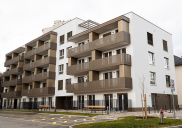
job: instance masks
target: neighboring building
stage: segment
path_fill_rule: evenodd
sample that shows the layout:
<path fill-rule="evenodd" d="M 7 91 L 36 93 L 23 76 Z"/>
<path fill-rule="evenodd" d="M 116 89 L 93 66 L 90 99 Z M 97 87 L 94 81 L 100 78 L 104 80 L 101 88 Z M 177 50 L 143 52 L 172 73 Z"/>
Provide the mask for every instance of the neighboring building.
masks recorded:
<path fill-rule="evenodd" d="M 1 96 L 3 92 L 3 87 L 2 86 L 3 80 L 3 76 L 1 72 L 0 75 L 0 110 L 2 107 L 2 96 Z"/>
<path fill-rule="evenodd" d="M 123 15 L 101 24 L 95 22 L 90 20 L 86 21 L 76 18 L 56 28 L 51 31 L 47 29 L 43 35 L 26 44 L 23 51 L 15 50 L 6 55 L 6 63 L 5 67 L 10 70 L 4 73 L 4 93 L 3 95 L 4 107 L 10 106 L 15 108 L 19 102 L 38 102 L 41 104 L 48 104 L 59 109 L 82 109 L 86 106 L 91 105 L 107 106 L 111 111 L 120 110 L 128 110 L 137 111 L 141 110 L 141 90 L 139 86 L 139 78 L 145 76 L 145 84 L 147 88 L 146 97 L 147 95 L 147 106 L 162 108 L 165 104 L 168 109 L 171 104 L 170 80 L 173 79 L 176 84 L 175 75 L 172 40 L 172 35 L 132 12 Z M 13 61 L 16 56 L 24 52 L 24 59 L 21 61 Z M 22 80 L 21 84 L 10 84 L 13 79 L 16 78 Z M 18 74 L 12 71 L 12 69 L 21 67 L 22 70 Z M 177 88 L 174 93 L 175 95 L 175 106 L 177 103 Z M 14 92 L 21 91 L 21 94 L 14 97 Z M 19 65 L 20 67 L 14 66 L 15 65 Z"/>
<path fill-rule="evenodd" d="M 176 83 L 178 98 L 178 102 L 181 106 L 182 104 L 182 58 L 177 56 L 174 56 L 175 66 L 176 79 Z"/>

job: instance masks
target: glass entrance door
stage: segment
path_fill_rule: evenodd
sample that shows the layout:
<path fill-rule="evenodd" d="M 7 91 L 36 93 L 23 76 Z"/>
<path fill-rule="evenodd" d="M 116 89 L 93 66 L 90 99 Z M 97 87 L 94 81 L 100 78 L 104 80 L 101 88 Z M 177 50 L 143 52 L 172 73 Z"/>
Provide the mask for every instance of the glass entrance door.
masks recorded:
<path fill-rule="evenodd" d="M 119 111 L 123 111 L 128 110 L 128 95 L 126 94 L 119 94 L 118 97 Z"/>
<path fill-rule="evenodd" d="M 83 109 L 84 107 L 84 95 L 80 95 L 82 96 L 78 96 L 78 109 Z"/>
<path fill-rule="evenodd" d="M 110 112 L 113 108 L 113 97 L 110 93 L 110 95 L 105 95 L 105 108 L 107 111 L 107 106 Z"/>

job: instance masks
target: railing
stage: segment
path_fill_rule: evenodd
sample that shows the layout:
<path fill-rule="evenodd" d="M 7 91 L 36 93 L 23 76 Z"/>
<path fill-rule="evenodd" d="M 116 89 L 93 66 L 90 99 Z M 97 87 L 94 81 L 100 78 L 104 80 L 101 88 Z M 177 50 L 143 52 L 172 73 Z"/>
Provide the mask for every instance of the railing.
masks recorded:
<path fill-rule="evenodd" d="M 38 60 L 34 62 L 26 64 L 23 66 L 23 70 L 29 70 L 37 67 L 41 67 L 48 64 L 54 64 L 55 66 L 56 62 L 56 58 L 54 57 L 46 57 L 46 58 Z"/>
<path fill-rule="evenodd" d="M 23 62 L 24 60 L 24 56 L 18 56 L 14 58 L 5 62 L 4 65 L 6 67 L 12 64 L 19 62 L 19 61 Z"/>
<path fill-rule="evenodd" d="M 22 74 L 23 72 L 23 68 L 22 67 L 18 67 L 13 69 L 12 69 L 3 73 L 3 76 L 9 76 L 13 74 L 14 75 Z"/>
<path fill-rule="evenodd" d="M 132 78 L 124 77 L 120 77 L 122 78 L 116 78 L 100 80 L 88 82 L 80 83 L 71 84 L 67 84 L 66 87 L 67 93 L 77 93 L 94 92 L 98 92 L 111 91 L 115 91 L 128 89 L 132 89 Z"/>
<path fill-rule="evenodd" d="M 55 43 L 50 42 L 37 48 L 32 50 L 25 53 L 25 58 L 28 58 L 36 54 L 38 54 L 46 50 L 51 49 L 56 50 L 57 48 L 57 44 Z"/>
<path fill-rule="evenodd" d="M 7 98 L 14 98 L 21 97 L 21 91 L 14 91 L 10 92 L 2 93 L 2 97 Z"/>
<path fill-rule="evenodd" d="M 55 72 L 43 72 L 45 73 L 41 73 L 34 75 L 23 77 L 23 81 L 21 82 L 26 83 L 30 83 L 34 81 L 40 81 L 48 79 L 55 79 Z"/>
<path fill-rule="evenodd" d="M 87 52 L 89 52 L 93 50 L 104 50 L 111 49 L 119 47 L 130 44 L 130 34 L 124 31 L 120 32 L 119 32 L 115 34 L 113 34 L 109 36 L 103 37 L 105 38 L 98 39 L 92 42 L 76 47 L 68 50 L 68 58 L 71 57 L 76 57 L 81 55 L 81 56 L 85 54 Z"/>
<path fill-rule="evenodd" d="M 14 79 L 16 80 L 7 81 L 2 83 L 2 87 L 6 87 L 10 86 L 21 85 L 22 84 L 22 80 L 20 79 Z"/>
<path fill-rule="evenodd" d="M 42 87 L 44 88 L 39 88 L 24 90 L 22 90 L 21 93 L 22 96 L 48 96 L 56 94 L 55 93 L 55 87 Z"/>
<path fill-rule="evenodd" d="M 67 67 L 67 74 L 70 75 L 74 75 L 83 73 L 83 74 L 87 72 L 88 71 L 95 70 L 99 71 L 100 70 L 109 69 L 109 68 L 111 69 L 116 67 L 117 65 L 119 69 L 119 65 L 125 64 L 126 65 L 131 65 L 131 55 L 130 55 L 123 53 L 121 54 L 120 54 L 104 58 L 99 59 L 92 61 L 86 62 L 81 64 L 77 64 L 72 66 Z"/>

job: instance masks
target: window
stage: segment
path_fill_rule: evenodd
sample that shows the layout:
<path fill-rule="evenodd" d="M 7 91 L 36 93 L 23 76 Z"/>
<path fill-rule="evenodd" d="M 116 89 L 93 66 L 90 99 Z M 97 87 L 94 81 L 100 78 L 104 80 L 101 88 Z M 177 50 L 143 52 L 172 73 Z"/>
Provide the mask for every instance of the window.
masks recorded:
<path fill-rule="evenodd" d="M 8 89 L 5 89 L 5 92 L 8 92 Z"/>
<path fill-rule="evenodd" d="M 60 36 L 60 45 L 63 44 L 64 44 L 64 35 Z"/>
<path fill-rule="evenodd" d="M 118 33 L 118 28 L 116 31 L 115 29 L 115 33 Z"/>
<path fill-rule="evenodd" d="M 165 58 L 164 56 L 164 60 L 165 68 L 168 69 L 169 69 L 169 62 L 168 58 Z"/>
<path fill-rule="evenodd" d="M 72 31 L 71 31 L 67 33 L 67 39 L 72 36 Z"/>
<path fill-rule="evenodd" d="M 48 55 L 44 55 L 43 58 L 49 57 L 48 56 Z"/>
<path fill-rule="evenodd" d="M 78 77 L 78 83 L 83 83 L 84 81 L 84 76 L 80 77 Z"/>
<path fill-rule="evenodd" d="M 148 45 L 149 44 L 153 46 L 153 35 L 152 34 L 147 32 Z"/>
<path fill-rule="evenodd" d="M 58 90 L 63 90 L 63 80 L 59 80 L 58 83 Z"/>
<path fill-rule="evenodd" d="M 112 56 L 112 52 L 106 52 L 108 53 L 104 53 L 104 58 L 110 56 Z"/>
<path fill-rule="evenodd" d="M 78 64 L 84 63 L 84 59 L 80 59 L 79 61 L 78 59 Z"/>
<path fill-rule="evenodd" d="M 148 52 L 149 60 L 149 64 L 155 65 L 153 64 L 155 64 L 154 61 L 154 53 Z"/>
<path fill-rule="evenodd" d="M 168 52 L 167 41 L 163 40 L 163 50 L 167 52 Z"/>
<path fill-rule="evenodd" d="M 170 76 L 166 75 L 166 87 L 170 87 Z"/>
<path fill-rule="evenodd" d="M 156 77 L 154 72 L 150 72 L 150 83 L 151 85 L 155 85 L 156 84 L 155 80 L 155 76 Z"/>
<path fill-rule="evenodd" d="M 124 48 L 116 50 L 116 54 L 126 53 L 126 48 Z"/>
<path fill-rule="evenodd" d="M 103 38 L 104 37 L 111 35 L 111 32 L 105 34 L 103 34 Z"/>
<path fill-rule="evenodd" d="M 68 63 L 66 63 L 66 67 L 68 67 Z"/>
<path fill-rule="evenodd" d="M 71 84 L 71 78 L 67 79 L 66 80 L 66 84 Z"/>
<path fill-rule="evenodd" d="M 31 75 L 34 75 L 34 71 L 33 72 L 32 70 Z"/>
<path fill-rule="evenodd" d="M 63 59 L 64 57 L 64 49 L 63 49 L 61 50 L 60 51 L 60 58 L 58 59 Z"/>
<path fill-rule="evenodd" d="M 44 45 L 50 42 L 48 41 L 43 43 L 45 44 Z"/>
<path fill-rule="evenodd" d="M 92 57 L 88 57 L 88 61 L 92 61 Z"/>
<path fill-rule="evenodd" d="M 68 54 L 68 50 L 72 48 L 72 46 L 68 47 L 67 48 L 67 56 Z"/>
<path fill-rule="evenodd" d="M 112 79 L 112 72 L 107 72 L 109 73 L 104 73 L 104 79 Z"/>
<path fill-rule="evenodd" d="M 32 85 L 29 85 L 29 89 L 32 89 Z"/>
<path fill-rule="evenodd" d="M 120 72 L 118 70 L 117 72 L 117 78 L 121 77 L 120 76 Z"/>
<path fill-rule="evenodd" d="M 64 64 L 60 64 L 62 65 L 59 65 L 59 74 L 63 74 L 64 68 Z"/>
<path fill-rule="evenodd" d="M 34 62 L 34 60 L 30 60 L 30 63 Z"/>
<path fill-rule="evenodd" d="M 42 70 L 44 71 L 42 72 L 47 72 L 47 68 L 46 68 Z"/>
<path fill-rule="evenodd" d="M 82 43 L 78 43 L 78 46 L 84 45 L 84 42 L 80 42 Z"/>

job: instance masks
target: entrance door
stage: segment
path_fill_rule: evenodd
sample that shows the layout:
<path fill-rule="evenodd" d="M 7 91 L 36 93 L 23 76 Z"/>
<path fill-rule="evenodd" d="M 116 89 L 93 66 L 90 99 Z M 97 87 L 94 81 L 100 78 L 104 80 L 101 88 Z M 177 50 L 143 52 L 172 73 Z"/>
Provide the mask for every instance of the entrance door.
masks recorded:
<path fill-rule="evenodd" d="M 84 107 L 84 95 L 80 96 L 78 96 L 78 109 L 83 109 Z"/>
<path fill-rule="evenodd" d="M 17 99 L 14 99 L 14 109 L 17 109 Z"/>
<path fill-rule="evenodd" d="M 122 95 L 118 95 L 119 101 L 119 110 L 122 111 Z"/>
<path fill-rule="evenodd" d="M 109 95 L 105 95 L 105 107 L 106 111 L 108 106 L 109 111 L 111 111 L 113 107 L 113 98 L 111 94 Z"/>
<path fill-rule="evenodd" d="M 33 107 L 33 109 L 38 109 L 38 107 L 37 98 L 34 98 Z"/>
<path fill-rule="evenodd" d="M 128 95 L 126 94 L 119 94 L 118 97 L 119 110 L 122 111 L 128 110 Z"/>
<path fill-rule="evenodd" d="M 52 97 L 49 97 L 49 103 L 51 109 L 52 106 Z"/>

